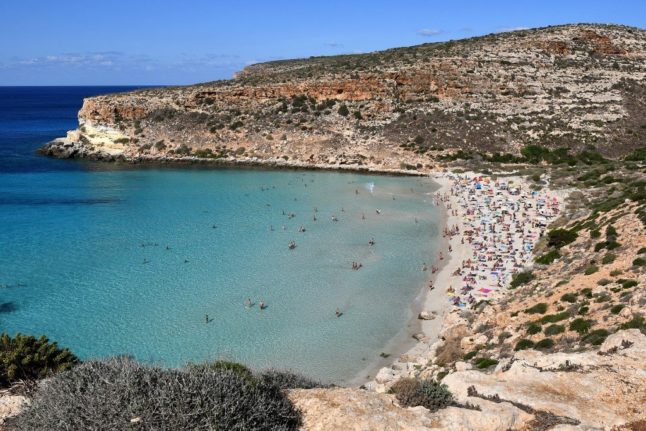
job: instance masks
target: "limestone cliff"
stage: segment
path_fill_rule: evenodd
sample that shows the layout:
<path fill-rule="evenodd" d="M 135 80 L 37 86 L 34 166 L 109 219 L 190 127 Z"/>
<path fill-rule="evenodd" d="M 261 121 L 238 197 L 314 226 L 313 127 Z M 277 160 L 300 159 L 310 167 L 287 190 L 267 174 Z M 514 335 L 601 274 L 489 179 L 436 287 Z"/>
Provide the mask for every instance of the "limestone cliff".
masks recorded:
<path fill-rule="evenodd" d="M 189 158 L 210 160 L 306 164 L 310 165 L 368 167 L 381 170 L 403 168 L 425 170 L 434 164 L 434 157 L 446 150 L 500 151 L 514 153 L 527 143 L 578 150 L 593 147 L 607 156 L 620 156 L 643 144 L 646 134 L 646 79 L 646 30 L 612 25 L 565 25 L 393 49 L 372 53 L 280 61 L 251 65 L 233 79 L 183 87 L 147 89 L 86 99 L 79 114 L 79 129 L 45 147 L 42 152 L 53 156 L 132 160 Z"/>

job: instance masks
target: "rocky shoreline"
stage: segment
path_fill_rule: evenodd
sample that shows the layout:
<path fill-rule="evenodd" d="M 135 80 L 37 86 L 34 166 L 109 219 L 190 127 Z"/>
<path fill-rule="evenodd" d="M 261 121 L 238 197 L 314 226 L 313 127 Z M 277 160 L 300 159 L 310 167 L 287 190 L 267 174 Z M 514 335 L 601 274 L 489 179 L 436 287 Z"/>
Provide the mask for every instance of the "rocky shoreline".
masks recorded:
<path fill-rule="evenodd" d="M 60 159 L 81 160 L 93 162 L 118 163 L 125 163 L 130 165 L 161 166 L 198 166 L 220 168 L 246 168 L 302 170 L 316 170 L 350 172 L 378 175 L 399 176 L 428 176 L 428 171 L 422 170 L 387 168 L 377 165 L 312 163 L 308 161 L 290 160 L 279 158 L 237 157 L 215 158 L 203 158 L 192 156 L 142 155 L 130 156 L 120 152 L 110 152 L 93 149 L 82 143 L 72 141 L 63 137 L 52 140 L 37 150 L 37 154 Z"/>

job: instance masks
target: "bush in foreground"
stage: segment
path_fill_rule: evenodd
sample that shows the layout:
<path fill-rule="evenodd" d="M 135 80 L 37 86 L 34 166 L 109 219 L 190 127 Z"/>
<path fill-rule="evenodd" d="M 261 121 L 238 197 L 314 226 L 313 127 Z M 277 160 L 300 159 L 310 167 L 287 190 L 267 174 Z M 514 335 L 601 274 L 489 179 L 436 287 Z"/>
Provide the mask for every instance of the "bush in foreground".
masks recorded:
<path fill-rule="evenodd" d="M 300 415 L 279 387 L 269 380 L 261 378 L 251 382 L 238 372 L 227 368 L 193 367 L 181 370 L 145 366 L 124 358 L 117 358 L 104 361 L 89 361 L 40 384 L 32 405 L 9 424 L 19 430 L 49 430 L 54 429 L 85 430 L 123 430 L 130 429 L 153 430 L 159 429 L 182 430 L 296 430 L 301 423 Z"/>
<path fill-rule="evenodd" d="M 391 391 L 396 397 L 400 404 L 405 407 L 411 407 L 422 406 L 428 409 L 432 412 L 456 404 L 456 401 L 446 385 L 437 382 L 433 380 L 418 380 L 411 378 L 405 378 L 399 380 L 392 386 Z"/>
<path fill-rule="evenodd" d="M 50 342 L 44 335 L 39 338 L 18 334 L 13 338 L 3 332 L 0 336 L 0 388 L 8 387 L 18 381 L 33 381 L 47 377 L 55 373 L 69 369 L 78 363 L 78 359 L 66 348 L 60 349 L 56 342 Z"/>

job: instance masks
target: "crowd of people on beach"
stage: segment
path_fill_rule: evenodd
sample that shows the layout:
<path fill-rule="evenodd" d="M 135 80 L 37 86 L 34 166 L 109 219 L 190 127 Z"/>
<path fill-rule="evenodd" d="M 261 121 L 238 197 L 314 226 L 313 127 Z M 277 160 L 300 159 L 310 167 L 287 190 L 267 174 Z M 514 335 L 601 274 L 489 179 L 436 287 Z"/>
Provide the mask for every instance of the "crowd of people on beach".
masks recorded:
<path fill-rule="evenodd" d="M 521 183 L 510 180 L 494 180 L 488 177 L 463 175 L 450 175 L 452 185 L 449 190 L 435 196 L 437 203 L 442 203 L 447 211 L 449 225 L 444 228 L 443 236 L 449 239 L 449 249 L 466 246 L 470 249 L 469 254 L 451 275 L 450 281 L 446 291 L 450 302 L 457 307 L 463 307 L 491 297 L 509 284 L 513 273 L 524 267 L 530 261 L 535 242 L 543 235 L 550 219 L 558 216 L 560 208 L 558 199 L 540 191 L 526 190 Z"/>

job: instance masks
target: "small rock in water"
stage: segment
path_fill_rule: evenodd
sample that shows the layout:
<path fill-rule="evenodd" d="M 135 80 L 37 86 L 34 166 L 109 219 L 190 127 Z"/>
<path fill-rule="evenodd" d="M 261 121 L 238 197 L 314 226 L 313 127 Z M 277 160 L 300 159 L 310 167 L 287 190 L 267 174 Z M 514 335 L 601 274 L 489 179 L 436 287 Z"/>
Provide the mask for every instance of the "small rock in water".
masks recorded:
<path fill-rule="evenodd" d="M 418 318 L 420 320 L 431 320 L 435 319 L 436 315 L 434 313 L 426 311 L 423 311 L 419 313 Z"/>
<path fill-rule="evenodd" d="M 412 336 L 415 340 L 422 341 L 425 337 L 424 333 L 417 333 Z"/>

